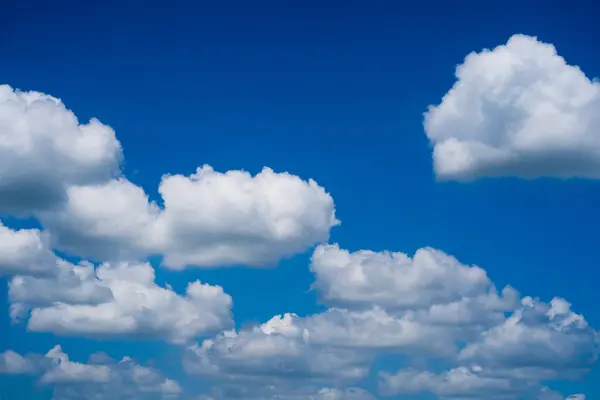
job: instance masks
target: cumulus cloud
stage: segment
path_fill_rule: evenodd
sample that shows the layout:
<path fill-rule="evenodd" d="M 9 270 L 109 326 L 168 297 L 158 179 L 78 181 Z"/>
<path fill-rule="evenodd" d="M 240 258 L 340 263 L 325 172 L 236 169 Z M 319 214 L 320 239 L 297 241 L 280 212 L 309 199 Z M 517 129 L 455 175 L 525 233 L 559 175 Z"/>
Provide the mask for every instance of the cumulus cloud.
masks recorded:
<path fill-rule="evenodd" d="M 114 337 L 136 335 L 160 338 L 176 343 L 183 343 L 203 334 L 219 331 L 232 325 L 231 316 L 232 299 L 220 286 L 213 286 L 197 281 L 189 283 L 184 295 L 177 294 L 171 287 L 161 287 L 155 283 L 155 270 L 149 263 L 137 262 L 122 262 L 104 263 L 96 267 L 91 263 L 83 261 L 76 265 L 56 256 L 48 247 L 37 230 L 24 230 L 14 231 L 0 225 L 0 234 L 8 240 L 0 245 L 0 265 L 10 266 L 10 270 L 24 273 L 14 276 L 9 282 L 9 296 L 11 303 L 11 316 L 15 321 L 29 316 L 27 328 L 31 331 L 41 331 L 64 335 L 78 335 L 92 337 Z M 26 274 L 30 269 L 35 275 Z"/>
<path fill-rule="evenodd" d="M 555 298 L 548 304 L 526 297 L 522 301 L 522 307 L 518 309 L 502 323 L 482 333 L 480 341 L 470 343 L 461 351 L 460 359 L 465 362 L 473 362 L 487 367 L 512 369 L 514 371 L 527 368 L 537 370 L 545 375 L 541 377 L 582 375 L 597 361 L 599 350 L 600 339 L 597 332 L 591 328 L 582 316 L 571 311 L 571 305 L 563 299 Z"/>
<path fill-rule="evenodd" d="M 62 351 L 61 346 L 57 345 L 46 354 L 46 357 L 52 361 L 52 366 L 40 377 L 40 382 L 45 384 L 64 383 L 106 383 L 110 381 L 110 367 L 103 365 L 89 365 L 77 362 L 70 361 L 68 355 Z"/>
<path fill-rule="evenodd" d="M 163 198 L 165 210 L 158 221 L 157 232 L 164 251 L 166 265 L 179 269 L 187 264 L 206 266 L 215 266 L 221 264 L 248 264 L 257 266 L 274 263 L 280 258 L 306 251 L 310 245 L 328 241 L 330 228 L 338 224 L 332 197 L 313 180 L 306 181 L 288 173 L 276 173 L 267 167 L 255 176 L 243 171 L 216 172 L 209 166 L 204 166 L 191 176 L 173 175 L 164 177 L 158 189 Z"/>
<path fill-rule="evenodd" d="M 94 261 L 139 259 L 151 255 L 162 255 L 166 266 L 180 269 L 188 265 L 207 267 L 238 264 L 253 266 L 274 265 L 281 259 L 306 251 L 314 245 L 328 240 L 330 228 L 338 224 L 332 197 L 312 179 L 304 180 L 287 172 L 278 173 L 266 167 L 254 176 L 245 171 L 233 170 L 219 173 L 206 164 L 189 176 L 165 172 L 158 189 L 161 196 L 161 207 L 150 200 L 144 190 L 121 175 L 120 164 L 123 156 L 121 146 L 112 129 L 95 119 L 86 124 L 80 124 L 75 115 L 57 98 L 38 92 L 21 92 L 3 84 L 0 88 L 0 213 L 36 217 L 44 226 L 52 247 Z M 15 273 L 9 264 L 0 264 L 0 273 Z"/>
<path fill-rule="evenodd" d="M 53 391 L 53 399 L 60 400 L 80 399 L 113 400 L 138 398 L 151 399 L 177 399 L 182 392 L 179 383 L 164 376 L 157 370 L 139 364 L 125 356 L 119 363 L 107 356 L 101 357 L 101 362 L 82 363 L 70 360 L 68 355 L 64 352 L 60 345 L 56 345 L 44 356 L 34 354 L 23 356 L 11 351 L 4 352 L 12 359 L 13 368 L 8 370 L 0 367 L 0 373 L 7 374 L 28 374 L 41 373 L 38 383 L 51 387 Z M 15 364 L 14 359 L 19 359 Z"/>
<path fill-rule="evenodd" d="M 463 181 L 486 177 L 510 176 L 523 178 L 550 177 L 569 178 L 574 177 L 600 179 L 600 83 L 588 78 L 577 66 L 569 65 L 557 52 L 554 46 L 525 35 L 513 35 L 506 44 L 493 49 L 469 54 L 456 70 L 457 81 L 437 106 L 431 106 L 425 116 L 425 131 L 434 148 L 433 155 L 435 173 L 439 179 Z"/>
<path fill-rule="evenodd" d="M 481 398 L 497 400 L 533 399 L 540 400 L 566 400 L 563 395 L 546 387 L 542 386 L 536 381 L 516 379 L 498 375 L 493 371 L 486 370 L 478 366 L 472 367 L 457 367 L 441 373 L 435 373 L 428 371 L 419 371 L 412 369 L 401 370 L 394 374 L 384 372 L 379 374 L 379 392 L 385 396 L 406 396 L 430 393 L 441 399 L 468 399 Z M 567 397 L 567 399 L 585 399 L 584 395 L 578 394 Z"/>
<path fill-rule="evenodd" d="M 0 354 L 0 374 L 18 375 L 34 373 L 36 370 L 36 364 L 32 360 L 17 353 L 11 350 L 6 350 Z"/>
<path fill-rule="evenodd" d="M 0 276 L 4 275 L 23 274 L 37 276 L 39 275 L 46 276 L 54 274 L 56 265 L 54 253 L 47 247 L 48 237 L 37 229 L 29 229 L 13 230 L 3 225 L 0 220 Z"/>
<path fill-rule="evenodd" d="M 317 290 L 326 304 L 338 305 L 358 309 L 376 306 L 397 314 L 415 310 L 422 319 L 441 324 L 448 323 L 453 325 L 492 323 L 503 317 L 504 312 L 511 310 L 518 303 L 518 293 L 510 287 L 506 287 L 499 293 L 483 269 L 477 266 L 464 265 L 453 257 L 433 248 L 425 248 L 417 250 L 412 258 L 406 254 L 397 252 L 376 252 L 365 250 L 350 252 L 335 245 L 319 245 L 312 255 L 311 268 L 316 278 L 313 288 Z"/>
<path fill-rule="evenodd" d="M 41 219 L 51 233 L 56 247 L 82 256 L 94 259 L 121 259 L 150 254 L 163 254 L 166 267 L 179 269 L 189 265 L 208 267 L 238 264 L 252 266 L 272 265 L 282 258 L 306 251 L 311 245 L 328 241 L 330 229 L 339 223 L 335 216 L 335 209 L 332 197 L 313 180 L 306 181 L 288 173 L 277 173 L 267 167 L 254 176 L 244 171 L 217 172 L 209 166 L 203 166 L 190 176 L 176 175 L 164 175 L 158 190 L 162 197 L 163 209 L 150 201 L 143 189 L 124 179 L 111 181 L 93 186 L 73 186 L 67 191 L 68 197 L 61 209 L 39 214 Z"/>
<path fill-rule="evenodd" d="M 379 355 L 400 355 L 410 360 L 434 360 L 453 367 L 446 371 L 401 370 L 396 373 L 381 373 L 380 392 L 389 395 L 411 395 L 426 393 L 449 399 L 484 398 L 503 400 L 534 399 L 551 393 L 541 384 L 548 381 L 580 379 L 595 362 L 598 355 L 598 335 L 581 316 L 571 311 L 571 305 L 562 299 L 556 298 L 547 303 L 521 295 L 509 286 L 499 292 L 481 267 L 465 265 L 441 251 L 427 248 L 418 250 L 412 258 L 403 253 L 362 251 L 350 252 L 335 245 L 322 245 L 314 251 L 311 266 L 316 278 L 313 287 L 330 308 L 320 313 L 302 317 L 292 314 L 276 316 L 262 325 L 236 332 L 225 332 L 187 350 L 184 363 L 189 372 L 223 381 L 222 385 L 234 385 L 228 395 L 233 398 L 270 398 L 261 391 L 267 381 L 275 388 L 297 388 L 298 376 L 309 382 L 335 382 L 339 383 L 360 382 Z"/>
<path fill-rule="evenodd" d="M 356 381 L 366 377 L 368 370 L 365 359 L 351 351 L 314 346 L 306 339 L 293 334 L 277 333 L 265 333 L 265 326 L 251 330 L 239 332 L 230 331 L 220 334 L 216 338 L 204 341 L 201 345 L 188 348 L 184 360 L 184 365 L 190 373 L 216 379 L 245 381 L 249 384 L 268 381 L 275 385 L 287 381 L 295 381 L 296 384 L 301 383 L 336 381 Z"/>
<path fill-rule="evenodd" d="M 486 376 L 477 368 L 458 367 L 442 373 L 437 374 L 427 371 L 402 370 L 395 374 L 380 373 L 380 392 L 385 395 L 413 395 L 428 392 L 432 393 L 441 398 L 463 398 L 470 397 L 481 398 L 504 399 L 511 395 L 513 399 L 518 395 L 528 390 L 530 385 L 526 382 L 490 376 Z"/>
<path fill-rule="evenodd" d="M 37 213 L 48 233 L 53 247 L 84 258 L 96 260 L 125 260 L 142 258 L 150 252 L 159 251 L 153 241 L 153 233 L 155 220 L 160 211 L 155 203 L 151 202 L 142 188 L 125 179 L 117 179 L 93 185 L 79 186 L 72 186 L 67 189 L 67 197 L 61 206 L 49 211 Z"/>
<path fill-rule="evenodd" d="M 25 316 L 30 309 L 36 307 L 43 307 L 55 303 L 78 304 L 86 304 L 95 305 L 113 300 L 112 291 L 98 280 L 95 272 L 95 268 L 91 263 L 83 262 L 78 265 L 74 265 L 59 258 L 55 258 L 55 275 L 47 277 L 39 277 L 24 275 L 14 276 L 9 282 L 9 298 L 11 302 L 11 316 L 15 321 Z"/>
<path fill-rule="evenodd" d="M 161 338 L 173 343 L 184 343 L 200 335 L 226 328 L 231 324 L 231 315 L 232 299 L 218 286 L 213 286 L 197 281 L 188 284 L 185 295 L 179 295 L 169 287 L 164 288 L 155 284 L 155 270 L 147 263 L 104 263 L 96 269 L 97 285 L 111 291 L 111 300 L 94 304 L 76 304 L 57 301 L 36 307 L 31 310 L 27 330 L 49 332 L 61 335 L 75 335 L 89 337 L 111 337 L 132 336 Z M 25 283 L 42 288 L 45 284 L 39 280 L 29 279 Z M 29 290 L 21 288 L 25 293 Z"/>
<path fill-rule="evenodd" d="M 61 202 L 66 196 L 65 190 L 71 185 L 99 182 L 119 174 L 119 165 L 122 155 L 120 144 L 111 128 L 94 119 L 85 124 L 80 124 L 76 117 L 59 99 L 35 91 L 23 92 L 16 90 L 7 85 L 0 85 L 0 212 L 9 212 L 28 215 L 37 210 L 47 209 Z"/>

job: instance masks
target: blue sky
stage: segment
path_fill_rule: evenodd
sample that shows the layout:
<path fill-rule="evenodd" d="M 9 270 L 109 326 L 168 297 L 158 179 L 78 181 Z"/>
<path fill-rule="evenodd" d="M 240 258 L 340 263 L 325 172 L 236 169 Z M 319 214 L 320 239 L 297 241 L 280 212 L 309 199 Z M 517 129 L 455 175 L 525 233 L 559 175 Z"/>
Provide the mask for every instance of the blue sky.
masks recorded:
<path fill-rule="evenodd" d="M 9 306 L 17 304 L 48 311 L 62 298 L 33 302 L 25 285 L 21 301 L 8 295 L 8 281 L 30 269 L 16 258 L 17 250 L 0 251 L 0 351 L 11 350 L 23 356 L 20 373 L 0 374 L 1 399 L 83 398 L 91 393 L 156 398 L 165 396 L 269 399 L 281 394 L 320 399 L 363 399 L 345 388 L 362 387 L 376 398 L 459 398 L 437 378 L 417 389 L 401 383 L 392 394 L 376 388 L 379 372 L 426 371 L 437 375 L 454 368 L 484 365 L 484 372 L 470 371 L 473 376 L 507 386 L 486 388 L 482 398 L 538 398 L 538 387 L 521 389 L 523 382 L 552 388 L 566 395 L 581 393 L 592 399 L 600 395 L 598 367 L 583 361 L 597 353 L 593 327 L 599 327 L 596 228 L 599 224 L 600 132 L 598 83 L 572 76 L 570 66 L 579 66 L 589 80 L 600 75 L 600 59 L 594 50 L 598 33 L 593 2 L 552 2 L 448 3 L 268 1 L 252 5 L 242 1 L 153 3 L 130 1 L 96 3 L 30 1 L 2 6 L 5 21 L 0 28 L 0 82 L 18 90 L 41 92 L 58 98 L 84 123 L 94 116 L 103 124 L 96 133 L 109 141 L 111 126 L 122 149 L 121 183 L 114 191 L 100 191 L 72 206 L 73 188 L 100 187 L 114 177 L 116 142 L 93 142 L 70 146 L 82 133 L 63 120 L 50 118 L 47 113 L 9 110 L 10 101 L 0 96 L 0 138 L 9 145 L 0 154 L 0 185 L 2 224 L 12 232 L 40 227 L 48 239 L 48 254 L 18 259 L 46 265 L 50 253 L 69 261 L 152 263 L 158 285 L 172 284 L 172 293 L 184 296 L 186 285 L 197 280 L 221 288 L 233 301 L 231 320 L 225 297 L 204 296 L 191 315 L 201 321 L 222 318 L 207 328 L 178 327 L 189 306 L 161 300 L 138 327 L 118 334 L 111 322 L 103 332 L 64 322 L 57 313 L 10 323 Z M 416 341 L 407 345 L 357 327 L 353 329 L 369 338 L 369 347 L 352 337 L 328 337 L 343 317 L 306 319 L 335 306 L 355 314 L 376 307 L 390 318 L 402 319 L 452 289 L 464 297 L 481 286 L 457 273 L 474 264 L 484 269 L 499 290 L 510 284 L 523 296 L 539 297 L 539 308 L 520 305 L 486 314 L 495 324 L 467 331 L 458 343 L 484 343 L 485 334 L 517 311 L 542 314 L 552 298 L 565 298 L 590 327 L 549 336 L 547 345 L 558 352 L 541 363 L 525 350 L 544 345 L 525 341 L 517 359 L 504 364 L 475 352 L 472 358 L 434 357 Z M 339 251 L 403 252 L 412 257 L 418 249 L 429 247 L 455 257 L 458 266 L 438 275 L 425 265 L 454 265 L 424 251 L 424 263 L 413 262 L 415 276 L 398 271 L 396 286 L 383 287 L 378 274 L 393 258 L 355 253 L 347 268 L 374 256 L 373 279 L 358 302 L 348 274 L 329 280 L 331 264 L 312 255 L 315 245 L 339 243 Z M 300 357 L 237 355 L 235 366 L 217 350 L 203 357 L 221 368 L 218 376 L 198 369 L 198 346 L 207 338 L 226 343 L 218 331 L 234 327 L 239 333 L 234 346 L 241 349 L 255 338 L 302 350 Z M 366 376 L 355 380 L 322 372 L 323 365 L 308 365 L 313 350 L 313 361 L 328 351 L 366 366 Z M 279 314 L 297 313 L 294 324 L 313 333 L 314 341 L 252 330 Z M 516 63 L 506 66 L 500 58 L 479 58 L 481 65 L 464 61 L 468 54 L 506 44 L 514 34 L 529 35 L 506 46 Z M 34 151 L 18 157 L 10 141 L 28 133 L 64 138 L 59 147 L 41 141 Z M 224 186 L 195 188 L 190 175 L 207 163 L 218 173 L 243 169 L 251 175 L 210 175 Z M 551 370 L 553 379 L 501 378 L 498 371 L 519 366 Z M 10 204 L 11 185 L 21 180 L 28 196 L 49 203 L 53 193 L 67 198 L 32 210 L 19 197 Z M 127 362 L 87 360 L 99 351 L 118 361 L 127 356 L 156 375 L 141 385 Z M 61 352 L 41 357 L 57 344 L 73 361 L 93 365 L 74 380 L 69 362 L 46 365 Z M 447 138 L 489 147 L 461 147 L 461 156 L 477 160 L 465 166 L 442 149 Z M 252 370 L 266 374 L 258 381 L 288 388 L 289 393 L 263 393 Z M 140 188 L 159 211 L 149 216 L 132 187 Z M 451 337 L 427 325 L 422 335 L 440 343 Z M 457 96 L 441 101 L 457 81 L 455 68 L 464 65 Z M 100 326 L 93 308 L 87 310 L 83 325 Z M 164 390 L 162 375 L 177 382 L 182 392 Z M 552 44 L 567 63 L 562 67 L 542 43 Z M 398 308 L 399 299 L 414 292 L 420 300 Z M 308 397 L 321 388 L 332 388 L 331 397 Z M 441 105 L 429 114 L 431 125 L 423 125 L 428 105 Z M 294 176 L 260 173 L 265 166 Z M 113 292 L 124 271 L 116 280 L 101 279 Z M 443 314 L 455 323 L 460 316 L 450 309 Z M 435 292 L 418 285 L 434 279 Z M 96 223 L 115 228 L 118 233 L 102 231 Z M 181 174 L 179 182 L 162 176 Z M 346 340 L 342 350 L 330 344 Z M 574 373 L 582 364 L 589 374 Z M 484 99 L 491 108 L 477 110 Z M 510 93 L 528 94 L 516 101 Z M 239 187 L 250 188 L 247 200 Z M 276 368 L 292 368 L 288 376 Z M 377 347 L 388 339 L 396 344 Z M 56 284 L 43 281 L 42 289 Z"/>

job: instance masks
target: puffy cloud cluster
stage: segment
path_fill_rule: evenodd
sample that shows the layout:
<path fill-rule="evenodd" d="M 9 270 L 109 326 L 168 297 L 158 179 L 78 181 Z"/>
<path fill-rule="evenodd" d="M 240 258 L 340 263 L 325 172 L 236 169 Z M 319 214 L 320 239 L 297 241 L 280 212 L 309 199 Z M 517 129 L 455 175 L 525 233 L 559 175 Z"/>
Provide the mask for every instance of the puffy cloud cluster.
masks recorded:
<path fill-rule="evenodd" d="M 541 387 L 534 381 L 522 380 L 506 375 L 499 375 L 485 370 L 480 367 L 457 367 L 441 373 L 434 373 L 427 371 L 418 371 L 410 369 L 400 371 L 395 374 L 384 373 L 380 374 L 379 391 L 386 396 L 408 396 L 429 393 L 436 395 L 439 399 L 461 399 L 482 398 L 494 400 L 519 399 L 554 400 L 566 400 L 563 395 L 546 387 Z M 586 399 L 583 394 L 570 395 L 567 399 Z"/>
<path fill-rule="evenodd" d="M 53 247 L 93 261 L 135 259 L 154 254 L 163 255 L 166 267 L 181 268 L 190 265 L 209 267 L 237 264 L 255 266 L 272 265 L 282 258 L 292 256 L 328 239 L 330 229 L 338 223 L 332 197 L 313 180 L 304 180 L 289 173 L 277 173 L 266 167 L 256 175 L 237 170 L 220 173 L 205 165 L 189 176 L 165 174 L 158 189 L 162 199 L 162 207 L 151 201 L 143 189 L 123 177 L 120 168 L 122 150 L 113 130 L 95 119 L 80 125 L 75 115 L 59 99 L 37 92 L 20 92 L 4 84 L 0 89 L 0 213 L 38 217 L 48 232 Z"/>
<path fill-rule="evenodd" d="M 31 356 L 25 357 L 11 350 L 6 350 L 0 354 L 0 374 L 16 375 L 29 374 L 34 373 L 37 368 L 37 364 L 31 360 Z"/>
<path fill-rule="evenodd" d="M 219 287 L 197 281 L 189 283 L 184 294 L 156 283 L 154 268 L 144 259 L 157 254 L 165 267 L 180 269 L 190 266 L 213 267 L 240 265 L 259 267 L 273 266 L 281 259 L 306 251 L 316 244 L 328 241 L 330 229 L 338 224 L 332 197 L 312 179 L 304 180 L 287 172 L 279 173 L 267 167 L 255 175 L 239 170 L 220 172 L 205 164 L 190 175 L 164 174 L 158 188 L 160 202 L 151 201 L 145 190 L 127 179 L 119 168 L 124 154 L 113 130 L 95 118 L 83 125 L 59 99 L 37 92 L 22 92 L 5 85 L 0 87 L 0 216 L 33 217 L 42 227 L 38 229 L 14 229 L 0 221 L 0 276 L 7 276 L 9 281 L 10 314 L 14 322 L 26 321 L 28 331 L 94 338 L 142 337 L 161 339 L 176 344 L 185 344 L 198 337 L 230 328 L 232 324 L 232 299 Z M 39 382 L 70 382 L 79 379 L 96 385 L 114 383 L 113 368 L 73 363 L 57 348 L 44 359 L 52 358 L 63 367 L 46 371 Z M 0 367 L 6 373 L 34 373 L 37 369 L 30 359 L 9 351 L 3 354 Z M 60 397 L 82 398 L 79 388 L 64 388 Z M 133 367 L 139 379 L 152 380 Z"/>
<path fill-rule="evenodd" d="M 165 175 L 158 188 L 163 200 L 163 209 L 150 201 L 143 189 L 124 179 L 110 181 L 102 185 L 70 187 L 68 197 L 61 209 L 39 214 L 40 218 L 49 231 L 56 247 L 86 257 L 97 259 L 121 259 L 150 254 L 162 254 L 164 266 L 180 269 L 188 265 L 211 267 L 238 264 L 252 266 L 272 265 L 282 258 L 306 251 L 313 244 L 328 241 L 330 228 L 338 224 L 332 197 L 313 180 L 306 181 L 287 173 L 276 173 L 267 167 L 254 176 L 242 171 L 216 172 L 209 166 L 203 166 L 190 176 L 176 175 Z"/>
<path fill-rule="evenodd" d="M 26 374 L 39 375 L 39 383 L 53 388 L 54 395 L 53 399 L 61 400 L 74 399 L 94 399 L 98 400 L 139 398 L 142 396 L 148 399 L 173 399 L 178 398 L 182 391 L 178 382 L 165 377 L 158 370 L 137 364 L 128 356 L 117 362 L 106 356 L 100 358 L 103 362 L 93 362 L 83 363 L 70 360 L 68 355 L 57 345 L 43 356 L 33 354 L 22 356 L 10 350 L 0 354 L 0 373 L 9 374 Z"/>
<path fill-rule="evenodd" d="M 384 395 L 431 393 L 441 398 L 533 399 L 551 393 L 541 384 L 546 381 L 582 378 L 598 358 L 598 333 L 589 326 L 583 317 L 571 311 L 570 304 L 557 297 L 549 303 L 521 295 L 509 286 L 499 292 L 481 267 L 465 265 L 441 251 L 428 248 L 419 249 L 412 258 L 403 253 L 362 251 L 350 252 L 335 245 L 324 245 L 316 248 L 312 257 L 311 269 L 317 277 L 313 287 L 330 308 L 320 313 L 302 317 L 292 314 L 274 317 L 262 325 L 236 332 L 229 331 L 187 349 L 184 364 L 190 373 L 223 381 L 220 385 L 244 382 L 244 397 L 254 398 L 267 381 L 283 396 L 301 380 L 315 388 L 330 381 L 342 386 L 360 383 L 380 355 L 397 355 L 416 360 L 424 358 L 455 366 L 447 371 L 403 369 L 395 373 L 381 372 L 380 391 Z"/>
<path fill-rule="evenodd" d="M 540 42 L 536 38 L 523 35 L 513 35 L 506 44 L 493 49 L 469 54 L 456 70 L 457 81 L 437 106 L 431 106 L 425 116 L 425 131 L 434 148 L 433 153 L 434 168 L 438 178 L 444 180 L 470 180 L 486 177 L 510 176 L 523 178 L 550 177 L 568 178 L 573 177 L 600 179 L 600 83 L 588 78 L 578 67 L 570 65 L 559 55 L 553 45 Z"/>
<path fill-rule="evenodd" d="M 325 381 L 329 380 L 354 381 L 365 377 L 369 371 L 363 357 L 347 349 L 335 349 L 330 347 L 314 345 L 311 340 L 309 331 L 298 326 L 294 322 L 295 316 L 289 315 L 277 316 L 257 327 L 240 332 L 231 331 L 225 332 L 212 339 L 207 339 L 199 346 L 193 346 L 188 349 L 184 363 L 189 372 L 218 379 L 231 379 L 261 382 L 271 379 L 276 382 L 286 379 Z"/>
<path fill-rule="evenodd" d="M 20 241 L 25 246 L 15 246 L 14 250 L 27 252 L 22 255 L 13 252 L 7 255 L 0 254 L 0 265 L 12 264 L 16 269 L 26 270 L 16 262 L 42 259 L 49 265 L 46 276 L 22 275 L 13 276 L 9 283 L 9 297 L 11 301 L 11 314 L 14 319 L 28 318 L 28 330 L 50 332 L 61 335 L 76 335 L 90 337 L 106 337 L 137 336 L 159 338 L 175 343 L 184 343 L 200 335 L 224 329 L 231 325 L 231 315 L 232 299 L 222 288 L 197 281 L 189 283 L 184 295 L 177 294 L 171 287 L 161 287 L 155 283 L 155 271 L 150 264 L 139 262 L 125 262 L 103 263 L 97 267 L 87 262 L 74 265 L 56 256 L 47 248 L 38 231 L 26 229 L 15 231 L 0 227 L 8 236 L 25 239 Z"/>
<path fill-rule="evenodd" d="M 457 359 L 459 366 L 441 373 L 405 369 L 393 374 L 385 372 L 380 373 L 380 391 L 387 395 L 411 395 L 428 392 L 447 399 L 474 397 L 497 399 L 533 398 L 542 399 L 565 399 L 562 395 L 541 386 L 540 382 L 565 379 L 581 379 L 597 360 L 599 343 L 597 332 L 590 328 L 584 318 L 570 310 L 570 304 L 557 297 L 547 304 L 525 296 L 520 307 L 501 323 L 482 332 L 478 339 L 465 345 Z M 580 395 L 572 395 L 568 399 L 585 398 Z"/>

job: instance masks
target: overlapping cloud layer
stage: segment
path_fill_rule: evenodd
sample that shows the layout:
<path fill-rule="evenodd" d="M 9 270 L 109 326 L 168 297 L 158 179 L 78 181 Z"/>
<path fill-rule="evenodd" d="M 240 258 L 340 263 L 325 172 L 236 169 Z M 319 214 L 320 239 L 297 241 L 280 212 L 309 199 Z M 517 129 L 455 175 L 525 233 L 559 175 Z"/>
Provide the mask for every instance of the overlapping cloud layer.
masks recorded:
<path fill-rule="evenodd" d="M 182 391 L 180 385 L 174 380 L 164 377 L 161 372 L 138 364 L 127 356 L 118 362 L 103 354 L 97 354 L 90 356 L 90 362 L 84 363 L 71 361 L 58 344 L 44 355 L 30 354 L 24 356 L 11 351 L 0 353 L 0 373 L 13 375 L 24 374 L 37 376 L 40 384 L 53 387 L 54 398 L 65 399 L 131 398 L 166 399 L 178 398 Z"/>
<path fill-rule="evenodd" d="M 315 286 L 323 296 L 323 301 L 333 307 L 321 313 L 302 317 L 291 314 L 275 317 L 260 326 L 239 332 L 229 331 L 188 348 L 185 365 L 189 372 L 223 381 L 222 385 L 243 382 L 258 389 L 268 381 L 273 387 L 293 387 L 292 382 L 302 381 L 302 387 L 316 387 L 332 381 L 342 386 L 357 384 L 368 375 L 371 362 L 382 354 L 394 354 L 416 359 L 425 357 L 451 367 L 446 371 L 420 371 L 409 368 L 392 373 L 380 372 L 380 392 L 384 395 L 412 395 L 431 392 L 441 398 L 534 398 L 551 395 L 543 383 L 555 380 L 582 378 L 597 360 L 599 339 L 597 332 L 588 325 L 583 317 L 571 311 L 571 305 L 563 299 L 555 298 L 548 303 L 529 297 L 522 297 L 509 286 L 498 292 L 482 268 L 462 264 L 452 257 L 434 249 L 419 249 L 412 258 L 403 253 L 360 251 L 352 253 L 333 245 L 318 246 L 313 255 L 311 267 L 316 277 Z"/>
<path fill-rule="evenodd" d="M 332 197 L 312 179 L 307 181 L 287 173 L 277 173 L 266 167 L 253 177 L 247 172 L 234 170 L 220 173 L 205 164 L 190 176 L 164 174 L 158 189 L 162 199 L 162 208 L 150 201 L 143 189 L 122 176 L 119 164 L 122 158 L 121 146 L 111 128 L 94 119 L 87 124 L 80 124 L 76 117 L 56 98 L 37 92 L 19 92 L 4 84 L 0 89 L 0 212 L 36 216 L 51 235 L 52 246 L 78 256 L 95 260 L 140 258 L 150 254 L 163 254 L 165 266 L 177 268 L 193 265 L 209 267 L 236 264 L 260 266 L 276 263 L 279 259 L 303 252 L 315 244 L 328 241 L 330 228 L 338 224 Z"/>
<path fill-rule="evenodd" d="M 466 265 L 440 250 L 422 247 L 412 257 L 401 252 L 348 251 L 335 244 L 328 244 L 330 229 L 338 224 L 333 197 L 314 181 L 266 168 L 254 175 L 244 171 L 219 172 L 204 164 L 190 175 L 164 174 L 157 189 L 162 201 L 153 203 L 143 188 L 128 180 L 119 169 L 124 154 L 113 130 L 95 119 L 84 125 L 58 99 L 36 92 L 21 92 L 0 85 L 0 215 L 35 217 L 41 229 L 18 229 L 0 221 L 0 275 L 7 276 L 12 322 L 26 324 L 28 331 L 101 339 L 136 338 L 160 339 L 180 347 L 185 371 L 212 384 L 201 399 L 261 399 L 368 400 L 380 396 L 432 395 L 442 399 L 565 399 L 547 387 L 555 381 L 582 379 L 597 361 L 600 341 L 597 331 L 562 298 L 543 300 L 521 294 L 512 287 L 497 288 L 482 267 Z M 505 46 L 469 56 L 457 70 L 458 83 L 426 117 L 426 131 L 434 146 L 434 168 L 439 178 L 462 180 L 501 175 L 598 177 L 600 170 L 598 88 L 577 69 L 566 64 L 551 47 L 526 36 L 514 36 Z M 191 266 L 213 268 L 237 265 L 256 267 L 272 266 L 282 259 L 314 248 L 309 267 L 316 278 L 312 286 L 327 309 L 313 315 L 280 314 L 260 325 L 234 330 L 232 311 L 233 300 L 221 287 L 198 281 L 189 283 L 184 293 L 156 283 L 155 270 L 147 258 L 157 254 L 166 268 L 179 269 Z M 44 355 L 21 355 L 9 350 L 0 355 L 0 373 L 37 375 L 40 384 L 53 386 L 56 399 L 192 398 L 176 382 L 127 358 L 119 362 L 97 354 L 86 364 L 73 361 L 57 346 Z M 382 356 L 398 358 L 405 367 L 388 371 L 372 370 Z"/>

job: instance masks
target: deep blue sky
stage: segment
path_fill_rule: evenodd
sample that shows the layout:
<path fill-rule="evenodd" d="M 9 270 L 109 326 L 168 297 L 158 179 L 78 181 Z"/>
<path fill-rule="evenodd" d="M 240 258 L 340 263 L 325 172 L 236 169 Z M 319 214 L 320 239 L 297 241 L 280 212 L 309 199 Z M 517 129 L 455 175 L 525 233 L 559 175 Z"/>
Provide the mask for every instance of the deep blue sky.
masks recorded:
<path fill-rule="evenodd" d="M 598 240 L 600 183 L 580 180 L 487 180 L 466 184 L 436 182 L 432 170 L 430 148 L 423 130 L 422 115 L 429 104 L 437 104 L 454 82 L 454 69 L 469 52 L 502 44 L 514 33 L 525 33 L 554 44 L 569 63 L 579 65 L 589 77 L 600 76 L 598 6 L 591 1 L 416 2 L 386 1 L 286 1 L 150 2 L 4 1 L 0 6 L 0 82 L 25 90 L 38 90 L 61 98 L 83 121 L 93 116 L 114 128 L 125 150 L 127 175 L 154 196 L 162 173 L 190 173 L 205 162 L 220 170 L 244 168 L 254 173 L 266 166 L 316 180 L 333 195 L 342 225 L 332 230 L 332 240 L 349 249 L 396 250 L 411 253 L 424 245 L 442 249 L 463 262 L 483 266 L 499 287 L 509 283 L 523 293 L 547 300 L 562 295 L 593 325 L 600 326 L 598 303 Z M 234 297 L 236 322 L 241 325 L 270 318 L 273 314 L 292 311 L 302 315 L 319 309 L 314 296 L 306 292 L 312 280 L 305 256 L 300 256 L 273 270 L 240 269 L 211 271 L 159 272 L 159 278 L 179 287 L 196 277 L 222 286 Z M 0 348 L 43 351 L 57 341 L 49 335 L 23 334 L 21 328 L 9 328 L 5 289 L 0 297 Z M 64 349 L 83 358 L 98 347 L 92 342 L 61 338 Z M 136 344 L 140 357 L 169 357 L 160 345 Z M 594 399 L 600 391 L 593 383 L 594 374 L 587 382 L 573 386 Z M 131 348 L 115 343 L 115 354 L 131 352 Z"/>

